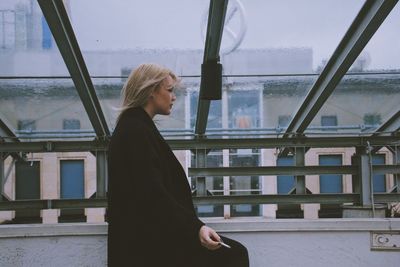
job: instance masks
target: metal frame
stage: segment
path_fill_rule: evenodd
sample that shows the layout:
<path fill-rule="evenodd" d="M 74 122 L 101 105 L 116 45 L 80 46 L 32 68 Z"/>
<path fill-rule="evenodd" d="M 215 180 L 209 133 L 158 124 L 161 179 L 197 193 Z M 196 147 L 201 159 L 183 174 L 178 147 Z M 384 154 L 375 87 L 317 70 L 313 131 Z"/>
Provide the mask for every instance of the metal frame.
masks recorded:
<path fill-rule="evenodd" d="M 395 135 L 399 133 L 400 131 L 400 110 L 396 113 L 379 127 L 373 134 L 373 136 L 383 135 L 388 132 L 392 133 L 392 135 Z M 371 152 L 374 153 L 375 153 L 381 149 L 383 147 L 381 146 L 377 146 L 379 147 L 374 147 Z M 388 148 L 392 151 L 396 150 L 391 148 L 389 145 Z"/>
<path fill-rule="evenodd" d="M 277 195 L 273 194 L 265 195 L 249 195 L 211 196 L 193 197 L 193 203 L 196 205 L 212 204 L 216 205 L 229 204 L 279 204 L 290 203 L 294 204 L 313 203 L 330 204 L 353 203 L 359 201 L 359 194 L 315 194 Z M 6 202 L 0 202 L 0 211 L 36 209 L 36 210 L 47 209 L 87 208 L 100 208 L 107 207 L 107 199 L 103 198 L 99 198 L 97 199 L 57 199 L 35 200 L 21 200 Z M 377 193 L 373 195 L 377 202 L 384 203 L 396 202 L 400 201 L 400 194 L 389 194 Z"/>
<path fill-rule="evenodd" d="M 345 147 L 366 146 L 368 141 L 371 146 L 399 145 L 400 138 L 395 136 L 380 136 L 350 137 L 340 136 L 338 137 L 293 137 L 289 139 L 275 138 L 246 138 L 218 139 L 174 139 L 166 140 L 170 147 L 174 150 L 187 150 L 194 149 L 198 150 L 207 149 L 250 148 L 265 148 L 274 149 L 282 147 L 305 147 L 322 148 Z M 108 141 L 95 140 L 93 141 L 49 141 L 31 142 L 3 143 L 0 147 L 0 152 L 32 152 L 36 153 L 43 152 L 71 152 L 94 151 L 107 151 Z"/>
<path fill-rule="evenodd" d="M 87 114 L 96 134 L 98 139 L 106 139 L 110 134 L 105 118 L 98 99 L 92 82 L 70 22 L 64 4 L 62 0 L 37 0 L 40 6 L 55 40 L 66 65 L 83 104 Z"/>
<path fill-rule="evenodd" d="M 384 132 L 396 133 L 400 131 L 400 110 L 396 113 L 379 127 L 373 135 L 375 136 L 377 135 L 384 134 Z"/>
<path fill-rule="evenodd" d="M 283 137 L 285 138 L 289 137 L 291 133 L 299 134 L 304 132 L 312 121 L 338 84 L 369 41 L 391 11 L 398 1 L 396 0 L 367 0 L 363 6 L 331 57 L 318 78 L 308 93 L 305 99 L 290 123 Z M 282 154 L 287 154 L 287 150 Z"/>
<path fill-rule="evenodd" d="M 337 166 L 321 166 L 318 165 L 314 166 L 280 166 L 246 167 L 228 167 L 206 168 L 188 168 L 188 176 L 194 177 L 201 176 L 248 176 L 289 175 L 302 176 L 309 175 L 332 174 L 358 174 L 359 172 L 358 166 L 347 165 Z M 400 174 L 400 165 L 373 165 L 373 174 Z"/>
<path fill-rule="evenodd" d="M 210 3 L 208 20 L 206 36 L 203 63 L 206 63 L 212 61 L 219 61 L 219 53 L 222 37 L 228 0 L 211 0 Z M 201 92 L 205 89 L 202 81 L 200 85 L 199 102 L 198 100 L 197 118 L 195 126 L 195 134 L 199 135 L 203 135 L 205 133 L 210 106 L 210 100 L 206 100 L 200 99 Z"/>

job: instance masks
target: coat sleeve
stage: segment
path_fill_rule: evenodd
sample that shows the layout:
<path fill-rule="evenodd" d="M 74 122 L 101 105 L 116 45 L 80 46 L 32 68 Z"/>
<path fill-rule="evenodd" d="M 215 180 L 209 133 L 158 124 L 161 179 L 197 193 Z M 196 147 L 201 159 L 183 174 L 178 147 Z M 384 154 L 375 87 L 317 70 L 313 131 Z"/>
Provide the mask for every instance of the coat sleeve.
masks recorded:
<path fill-rule="evenodd" d="M 133 191 L 142 208 L 143 216 L 151 222 L 155 222 L 167 231 L 176 234 L 182 234 L 198 241 L 198 236 L 199 230 L 204 224 L 194 213 L 181 205 L 167 190 L 163 184 L 163 175 L 159 155 L 157 155 L 154 148 L 156 144 L 152 144 L 148 135 L 144 130 L 138 130 L 129 134 L 127 145 L 125 148 L 129 154 L 131 176 L 135 180 L 132 181 Z"/>

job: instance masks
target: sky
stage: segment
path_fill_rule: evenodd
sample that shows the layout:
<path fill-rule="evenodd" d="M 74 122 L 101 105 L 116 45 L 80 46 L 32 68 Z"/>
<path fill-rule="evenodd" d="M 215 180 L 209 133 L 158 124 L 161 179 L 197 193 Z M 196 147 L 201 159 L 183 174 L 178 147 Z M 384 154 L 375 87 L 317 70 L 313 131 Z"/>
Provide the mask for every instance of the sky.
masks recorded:
<path fill-rule="evenodd" d="M 204 35 L 202 31 L 206 24 L 209 4 L 208 0 L 69 0 L 70 14 L 73 26 L 82 50 L 113 50 L 146 48 L 163 49 L 204 49 Z M 240 6 L 226 25 L 221 49 L 226 50 L 234 45 L 232 36 L 241 32 L 243 36 L 242 41 L 237 49 L 260 49 L 301 47 L 312 48 L 313 52 L 313 67 L 317 68 L 323 60 L 328 59 L 332 54 L 364 3 L 365 2 L 361 0 L 239 0 Z M 400 69 L 400 6 L 397 5 L 363 51 L 363 56 L 369 58 L 367 69 Z M 237 1 L 230 0 L 228 8 L 228 15 L 233 5 Z M 228 34 L 227 28 L 234 34 Z"/>

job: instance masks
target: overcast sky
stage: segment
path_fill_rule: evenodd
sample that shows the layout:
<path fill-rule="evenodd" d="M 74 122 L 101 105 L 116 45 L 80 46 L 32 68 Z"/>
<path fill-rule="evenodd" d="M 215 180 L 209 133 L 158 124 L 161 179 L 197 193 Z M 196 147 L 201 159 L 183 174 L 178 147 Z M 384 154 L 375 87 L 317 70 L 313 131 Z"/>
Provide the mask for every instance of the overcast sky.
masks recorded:
<path fill-rule="evenodd" d="M 143 48 L 170 49 L 204 49 L 204 42 L 201 32 L 201 27 L 205 24 L 210 0 L 70 0 L 70 7 L 73 26 L 82 50 L 113 50 Z M 306 47 L 313 49 L 313 64 L 315 69 L 325 59 L 329 58 L 365 1 L 353 0 L 241 0 L 244 12 L 244 21 L 241 12 L 237 11 L 227 25 L 235 33 L 239 33 L 245 25 L 244 38 L 238 49 L 256 49 Z M 387 69 L 400 68 L 400 7 L 398 4 L 366 47 L 363 53 L 368 53 L 371 60 L 368 69 Z M 223 49 L 232 45 L 230 35 L 225 32 L 222 45 Z"/>

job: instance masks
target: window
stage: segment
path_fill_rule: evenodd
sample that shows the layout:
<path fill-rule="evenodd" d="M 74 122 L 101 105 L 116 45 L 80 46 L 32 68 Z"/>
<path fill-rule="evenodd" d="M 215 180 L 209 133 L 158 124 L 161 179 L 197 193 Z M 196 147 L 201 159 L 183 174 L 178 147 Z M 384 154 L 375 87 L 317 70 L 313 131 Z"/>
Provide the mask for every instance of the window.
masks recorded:
<path fill-rule="evenodd" d="M 63 129 L 66 130 L 76 130 L 81 128 L 80 123 L 80 121 L 76 119 L 64 119 L 63 122 Z"/>
<path fill-rule="evenodd" d="M 321 116 L 321 126 L 323 126 L 323 128 L 327 126 L 329 127 L 330 126 L 337 126 L 338 124 L 337 120 L 337 116 L 333 115 L 331 116 Z M 326 130 L 330 130 L 328 129 L 323 129 Z"/>
<path fill-rule="evenodd" d="M 63 199 L 83 199 L 85 195 L 84 188 L 84 160 L 60 160 L 60 198 Z M 59 222 L 85 222 L 86 220 L 85 213 L 84 209 L 61 209 L 60 213 Z"/>
<path fill-rule="evenodd" d="M 260 127 L 260 114 L 259 91 L 253 90 L 236 90 L 234 91 L 230 91 L 228 97 L 228 104 L 229 112 L 228 110 L 229 126 L 231 128 L 251 128 Z"/>
<path fill-rule="evenodd" d="M 280 115 L 278 118 L 278 127 L 281 128 L 286 128 L 289 124 L 291 120 L 291 116 L 289 115 Z"/>
<path fill-rule="evenodd" d="M 291 175 L 279 175 L 281 176 L 277 176 L 277 183 L 278 189 L 277 187 L 278 194 L 287 194 L 294 188 L 295 184 L 295 177 Z M 277 160 L 277 166 L 294 166 L 294 160 L 293 156 L 288 156 L 290 157 L 279 157 Z"/>
<path fill-rule="evenodd" d="M 18 130 L 27 131 L 31 131 L 36 130 L 36 124 L 34 120 L 19 120 L 18 123 Z"/>
<path fill-rule="evenodd" d="M 386 192 L 386 186 L 385 175 L 383 174 L 373 174 L 373 191 L 376 192 Z M 385 163 L 385 155 L 381 154 L 377 154 L 372 156 L 372 164 L 375 165 L 384 165 Z"/>
<path fill-rule="evenodd" d="M 320 175 L 320 192 L 323 193 L 338 193 L 342 192 L 342 175 L 332 174 L 323 174 L 325 175 Z M 320 155 L 319 158 L 319 165 L 322 166 L 341 166 L 342 164 L 342 156 L 340 155 Z"/>
<path fill-rule="evenodd" d="M 60 180 L 61 187 L 60 194 L 60 198 L 65 199 L 77 199 L 84 198 L 84 160 L 60 160 Z"/>
<path fill-rule="evenodd" d="M 260 180 L 259 176 L 230 176 L 230 191 L 231 195 L 239 195 L 260 194 Z M 242 167 L 259 166 L 259 159 L 260 151 L 257 149 L 230 149 L 230 159 L 229 166 L 234 167 Z M 260 205 L 244 204 L 238 205 L 231 205 L 231 216 L 260 216 Z"/>
<path fill-rule="evenodd" d="M 380 125 L 382 123 L 381 116 L 380 114 L 365 114 L 363 120 L 365 125 Z"/>
<path fill-rule="evenodd" d="M 207 127 L 208 129 L 213 128 L 222 128 L 222 106 L 221 101 L 211 101 L 208 119 L 207 123 Z M 190 94 L 190 128 L 194 128 L 195 126 L 197 115 L 198 102 L 199 96 L 199 92 L 197 91 L 192 91 Z"/>
<path fill-rule="evenodd" d="M 0 11 L 0 49 L 13 49 L 15 46 L 15 40 L 16 32 L 15 34 L 16 26 L 16 14 L 14 10 L 4 9 Z"/>
<path fill-rule="evenodd" d="M 40 161 L 17 161 L 15 166 L 16 174 L 16 181 L 15 185 L 16 189 L 16 200 L 27 200 L 40 199 Z M 19 223 L 41 223 L 40 210 L 18 210 L 15 214 L 14 222 Z"/>
<path fill-rule="evenodd" d="M 45 49 L 51 49 L 52 47 L 52 35 L 48 25 L 43 15 L 42 18 L 42 48 Z"/>

